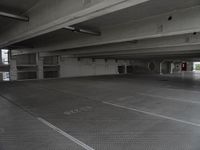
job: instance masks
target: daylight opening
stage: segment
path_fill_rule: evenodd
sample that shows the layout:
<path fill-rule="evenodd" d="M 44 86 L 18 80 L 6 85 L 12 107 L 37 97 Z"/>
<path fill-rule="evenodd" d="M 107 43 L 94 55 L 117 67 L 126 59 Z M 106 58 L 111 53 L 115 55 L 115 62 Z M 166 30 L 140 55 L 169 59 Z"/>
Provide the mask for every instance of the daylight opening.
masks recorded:
<path fill-rule="evenodd" d="M 200 62 L 194 62 L 193 65 L 193 71 L 200 72 Z"/>
<path fill-rule="evenodd" d="M 9 57 L 8 59 L 9 55 L 9 50 L 3 49 L 1 51 L 1 56 L 0 54 L 1 58 L 0 60 L 1 60 L 0 64 L 3 64 L 1 66 L 2 70 L 0 70 L 0 76 L 2 81 L 9 81 L 10 80 L 9 73 L 10 72 L 5 72 L 4 69 L 4 67 L 5 69 L 8 64 L 9 66 Z"/>

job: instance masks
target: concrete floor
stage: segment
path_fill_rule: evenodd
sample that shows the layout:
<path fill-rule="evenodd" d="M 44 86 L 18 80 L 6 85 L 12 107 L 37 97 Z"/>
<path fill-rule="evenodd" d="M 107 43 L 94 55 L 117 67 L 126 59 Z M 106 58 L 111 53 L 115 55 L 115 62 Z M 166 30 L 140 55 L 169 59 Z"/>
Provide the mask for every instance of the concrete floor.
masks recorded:
<path fill-rule="evenodd" d="M 74 150 L 78 149 L 95 150 L 189 150 L 200 150 L 200 73 L 193 73 L 188 73 L 161 76 L 155 75 L 135 75 L 109 76 L 77 78 L 62 79 L 39 81 L 17 82 L 6 82 L 0 84 L 0 150 Z"/>

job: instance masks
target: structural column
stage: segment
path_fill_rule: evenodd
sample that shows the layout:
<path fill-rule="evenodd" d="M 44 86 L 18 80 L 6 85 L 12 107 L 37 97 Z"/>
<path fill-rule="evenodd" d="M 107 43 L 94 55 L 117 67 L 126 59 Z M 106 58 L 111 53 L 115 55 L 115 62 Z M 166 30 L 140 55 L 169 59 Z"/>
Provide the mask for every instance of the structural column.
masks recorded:
<path fill-rule="evenodd" d="M 0 48 L 0 66 L 2 63 L 2 50 Z"/>
<path fill-rule="evenodd" d="M 160 64 L 160 75 L 164 74 L 162 73 L 162 69 L 163 61 L 161 61 Z"/>
<path fill-rule="evenodd" d="M 13 81 L 17 80 L 17 65 L 16 58 L 12 56 L 10 58 L 10 80 Z"/>
<path fill-rule="evenodd" d="M 37 72 L 38 76 L 38 79 L 44 79 L 44 67 L 43 62 L 44 58 L 42 56 L 41 58 L 38 52 L 36 59 L 37 59 L 38 73 Z"/>
<path fill-rule="evenodd" d="M 61 64 L 61 56 L 58 56 L 58 63 L 57 63 L 59 67 L 58 76 L 60 79 L 61 75 L 61 66 L 60 68 Z"/>
<path fill-rule="evenodd" d="M 170 74 L 173 74 L 174 73 L 174 69 L 175 67 L 174 62 L 171 62 L 170 70 Z"/>

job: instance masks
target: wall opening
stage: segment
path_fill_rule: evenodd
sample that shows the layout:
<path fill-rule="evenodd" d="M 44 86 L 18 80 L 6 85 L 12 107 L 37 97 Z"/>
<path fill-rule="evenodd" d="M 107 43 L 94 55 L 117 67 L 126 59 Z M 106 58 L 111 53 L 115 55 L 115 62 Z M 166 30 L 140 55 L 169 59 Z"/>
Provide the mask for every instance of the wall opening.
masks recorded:
<path fill-rule="evenodd" d="M 183 71 L 187 71 L 187 63 L 185 62 L 184 61 L 181 65 L 181 70 Z"/>
<path fill-rule="evenodd" d="M 119 74 L 125 74 L 125 65 L 120 65 L 122 66 L 118 66 L 118 70 Z"/>
<path fill-rule="evenodd" d="M 1 51 L 2 59 L 2 63 L 5 64 L 9 64 L 8 56 L 9 54 L 8 55 L 9 51 L 10 50 L 2 49 Z"/>
<path fill-rule="evenodd" d="M 4 69 L 7 68 L 6 65 L 9 65 L 9 50 L 5 49 L 2 49 L 1 52 L 1 56 L 0 54 L 1 58 L 0 60 L 1 60 L 0 64 L 2 64 L 0 72 L 1 76 L 1 80 L 5 81 L 9 81 L 10 79 L 10 74 L 8 71 L 4 71 L 8 69 Z"/>
<path fill-rule="evenodd" d="M 200 72 L 200 62 L 194 62 L 193 65 L 193 71 L 198 72 Z"/>

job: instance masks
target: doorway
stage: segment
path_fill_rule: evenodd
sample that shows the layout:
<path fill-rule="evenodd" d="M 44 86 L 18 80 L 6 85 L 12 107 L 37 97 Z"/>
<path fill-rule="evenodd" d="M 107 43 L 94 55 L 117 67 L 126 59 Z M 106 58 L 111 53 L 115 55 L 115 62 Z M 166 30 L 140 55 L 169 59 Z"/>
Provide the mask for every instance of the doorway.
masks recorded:
<path fill-rule="evenodd" d="M 182 68 L 181 66 L 182 70 L 183 71 L 187 71 L 187 63 L 183 62 L 185 63 L 182 63 Z"/>

